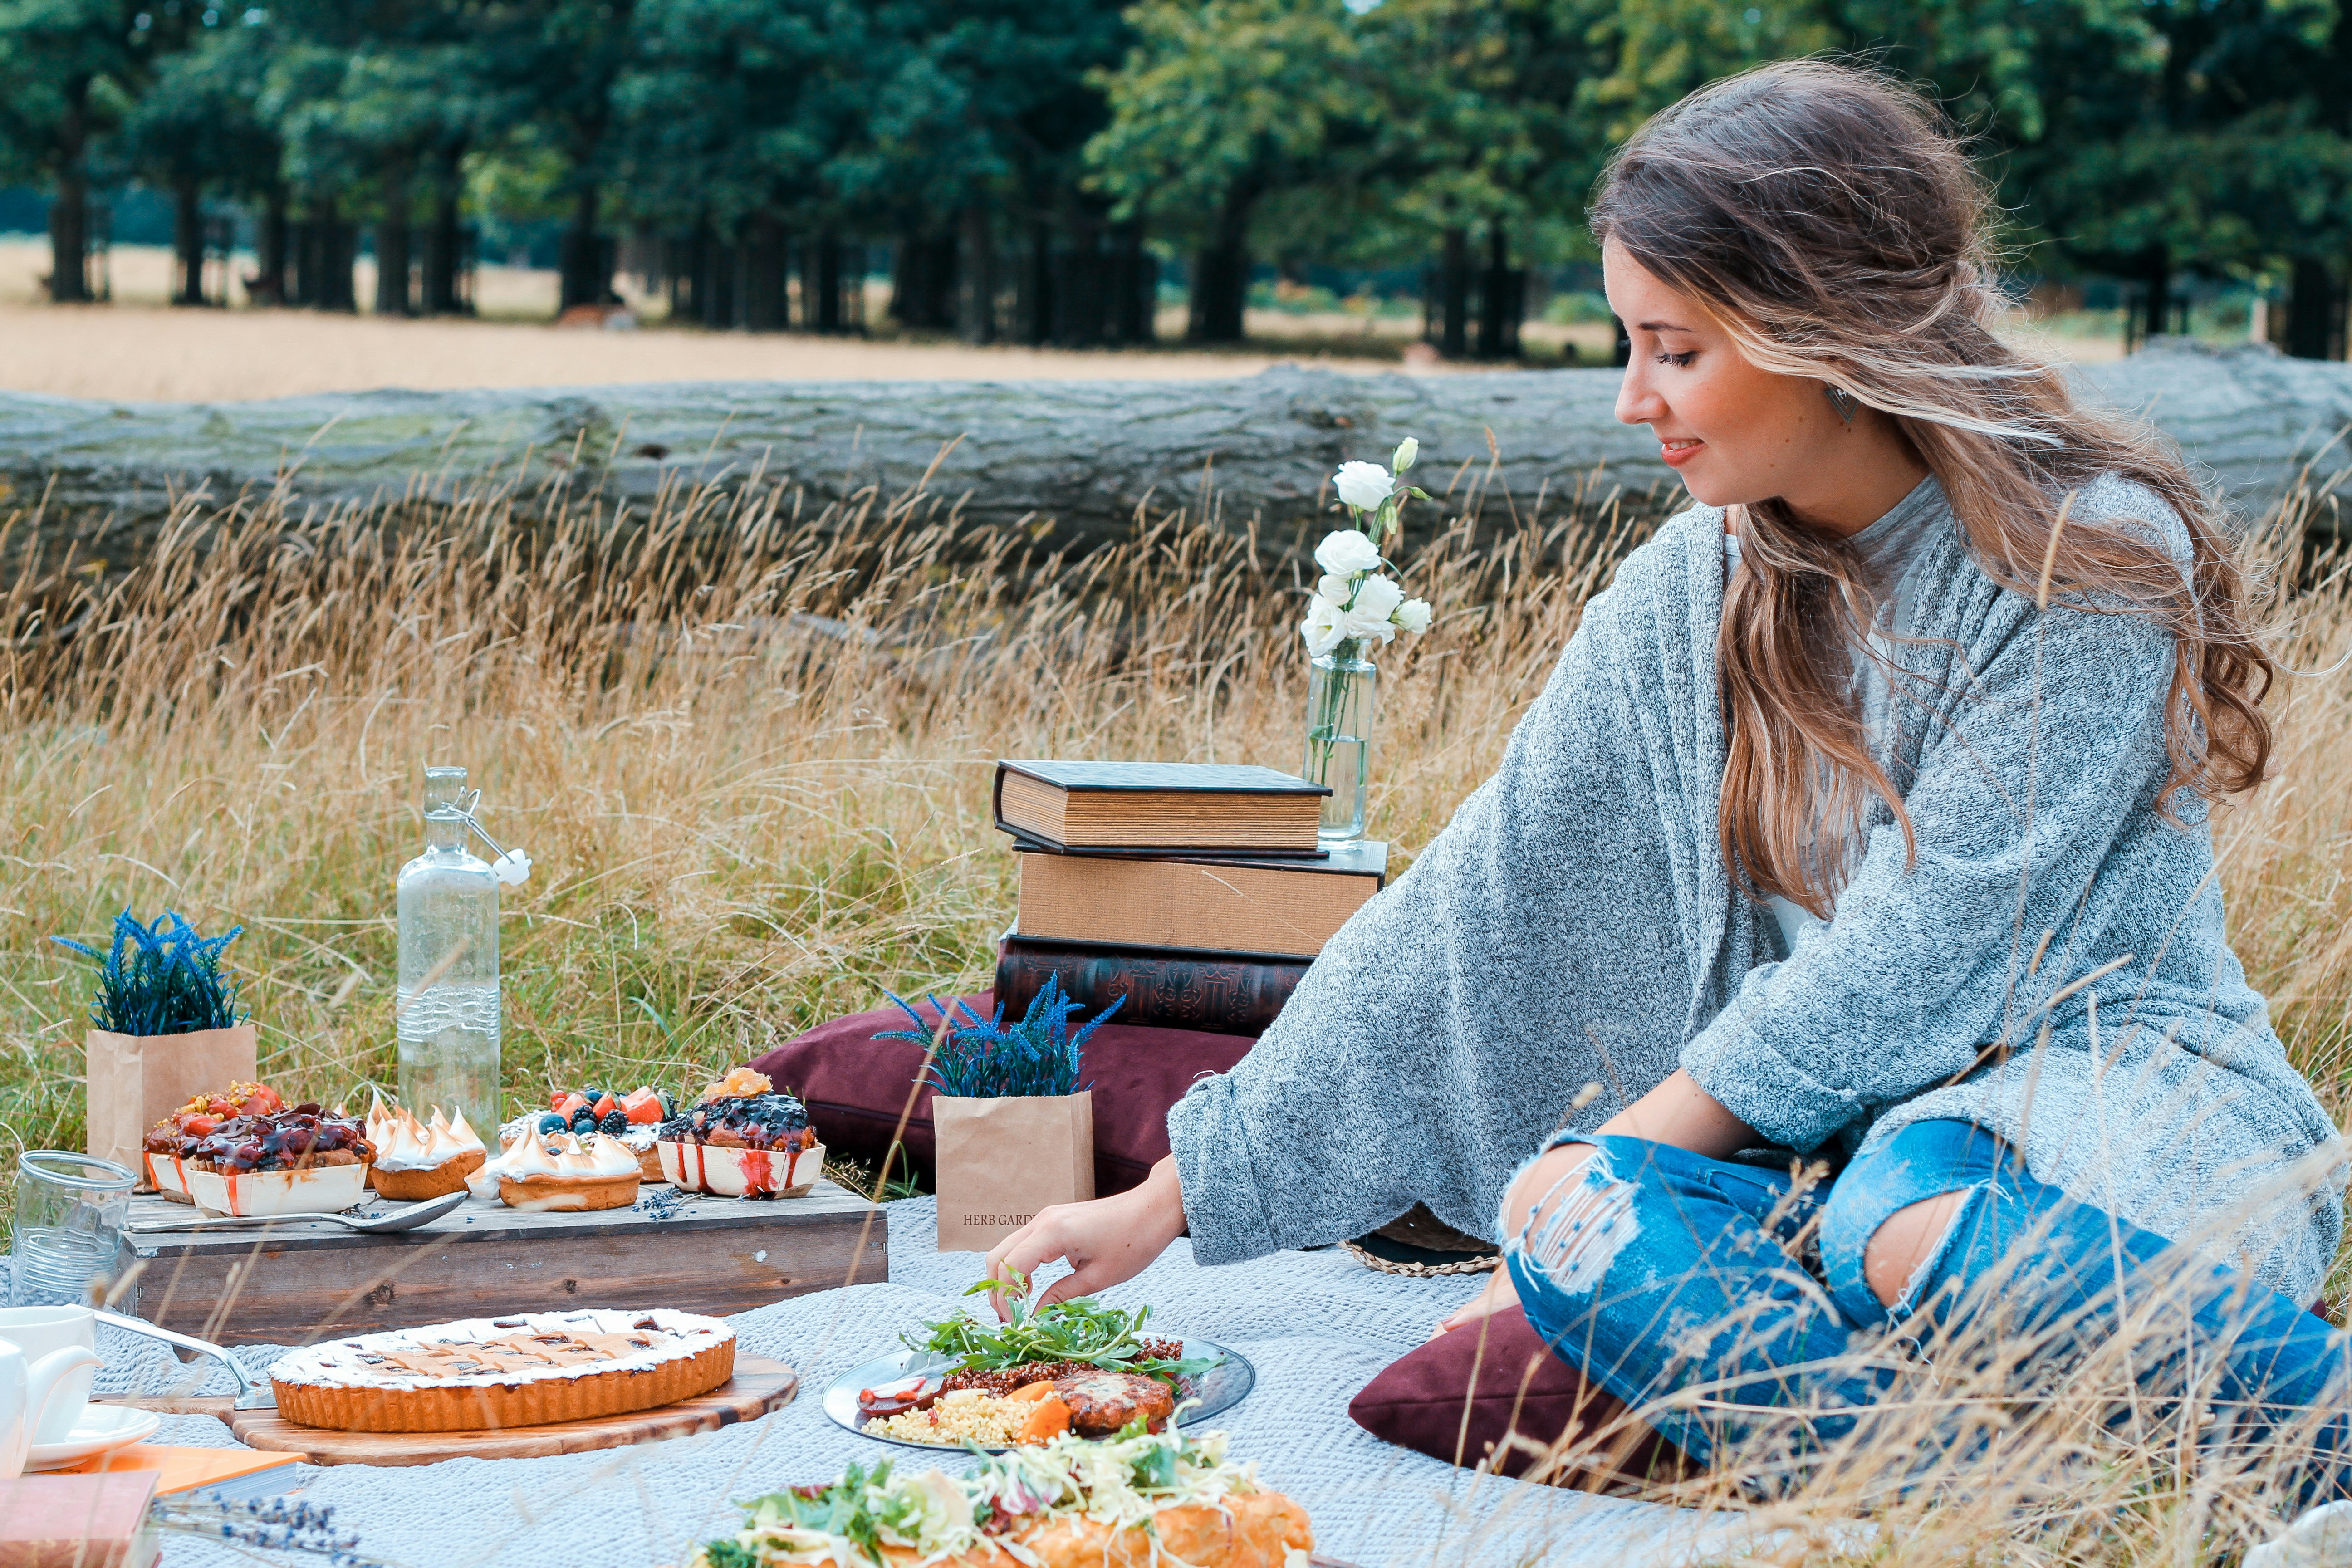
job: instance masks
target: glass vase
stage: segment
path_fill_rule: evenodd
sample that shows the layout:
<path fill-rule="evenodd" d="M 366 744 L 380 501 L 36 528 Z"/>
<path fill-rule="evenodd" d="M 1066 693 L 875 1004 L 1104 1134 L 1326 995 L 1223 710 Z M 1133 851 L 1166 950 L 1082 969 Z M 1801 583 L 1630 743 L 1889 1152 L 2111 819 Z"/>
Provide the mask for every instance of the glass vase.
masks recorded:
<path fill-rule="evenodd" d="M 1311 783 L 1328 785 L 1332 792 L 1323 799 L 1318 839 L 1327 845 L 1359 839 L 1365 832 L 1369 758 L 1377 693 L 1377 671 L 1356 643 L 1343 642 L 1330 653 L 1311 658 L 1302 776 Z"/>

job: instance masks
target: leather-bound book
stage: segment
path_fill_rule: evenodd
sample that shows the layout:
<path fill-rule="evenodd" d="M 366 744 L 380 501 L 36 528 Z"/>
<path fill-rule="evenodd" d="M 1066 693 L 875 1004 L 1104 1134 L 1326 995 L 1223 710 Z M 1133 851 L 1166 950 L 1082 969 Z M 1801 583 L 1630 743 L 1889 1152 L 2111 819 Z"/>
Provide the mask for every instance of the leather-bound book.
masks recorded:
<path fill-rule="evenodd" d="M 994 824 L 1004 830 L 1054 849 L 1155 852 L 1216 851 L 1258 855 L 1316 857 L 1319 854 L 1317 831 L 1322 803 L 1331 789 L 1269 768 L 1242 765 L 1053 760 L 1004 760 L 998 763 L 992 798 Z"/>
<path fill-rule="evenodd" d="M 32 1474 L 0 1480 L 0 1568 L 151 1568 L 160 1558 L 159 1529 L 148 1515 L 159 1477 L 154 1470 L 96 1474 Z"/>
<path fill-rule="evenodd" d="M 1123 996 L 1127 998 L 1113 1020 L 1123 1026 L 1174 1028 L 1255 1037 L 1268 1027 L 1308 968 L 1308 960 L 1276 955 L 1142 948 L 1026 938 L 1009 931 L 1001 943 L 993 990 L 1008 1018 L 1022 1016 L 1050 974 L 1059 976 L 1063 989 L 1090 1017 Z"/>
<path fill-rule="evenodd" d="M 1274 954 L 1284 958 L 1310 959 L 1339 927 L 1385 884 L 1386 844 L 1360 840 L 1335 847 L 1321 858 L 1279 858 L 1205 855 L 1126 856 L 1074 851 L 1050 853 L 1016 839 L 1019 866 L 1017 929 L 1024 937 L 1150 948 Z"/>

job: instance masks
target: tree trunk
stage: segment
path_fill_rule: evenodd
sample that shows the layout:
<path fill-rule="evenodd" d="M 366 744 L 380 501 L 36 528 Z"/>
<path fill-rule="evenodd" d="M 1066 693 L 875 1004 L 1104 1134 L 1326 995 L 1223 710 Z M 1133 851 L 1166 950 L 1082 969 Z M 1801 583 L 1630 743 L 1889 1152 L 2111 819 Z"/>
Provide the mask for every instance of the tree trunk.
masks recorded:
<path fill-rule="evenodd" d="M 1099 228 L 1090 220 L 1080 221 L 1063 252 L 1054 281 L 1055 342 L 1072 347 L 1098 347 L 1106 339 L 1104 276 L 1105 269 Z"/>
<path fill-rule="evenodd" d="M 2292 260 L 2284 349 L 2291 357 L 2323 360 L 2341 358 L 2344 351 L 2344 287 L 2333 267 L 2322 258 L 2298 257 Z"/>
<path fill-rule="evenodd" d="M 763 211 L 753 216 L 747 223 L 740 254 L 742 323 L 745 330 L 758 332 L 781 331 L 788 326 L 787 240 L 782 219 L 772 212 Z"/>
<path fill-rule="evenodd" d="M 1156 335 L 1158 261 L 1145 247 L 1142 223 L 1139 220 L 1118 225 L 1115 230 L 1112 277 L 1111 337 L 1115 344 L 1150 343 Z"/>
<path fill-rule="evenodd" d="M 575 195 L 572 223 L 565 232 L 561 246 L 559 312 L 579 305 L 603 305 L 611 298 L 610 279 L 603 237 L 598 227 L 601 187 L 588 182 Z"/>
<path fill-rule="evenodd" d="M 847 330 L 844 309 L 844 247 L 838 236 L 829 230 L 819 233 L 804 251 L 806 268 L 803 275 L 803 325 L 821 334 L 836 335 Z"/>
<path fill-rule="evenodd" d="M 384 212 L 375 226 L 376 286 L 373 310 L 376 315 L 404 318 L 412 314 L 410 190 L 409 168 L 404 159 L 396 161 L 385 171 Z"/>
<path fill-rule="evenodd" d="M 1525 299 L 1525 271 L 1509 266 L 1507 228 L 1499 220 L 1490 223 L 1487 263 L 1481 277 L 1479 294 L 1478 358 L 1489 361 L 1516 360 L 1520 354 L 1519 335 Z"/>
<path fill-rule="evenodd" d="M 52 261 L 48 292 L 52 303 L 82 303 L 90 300 L 86 258 L 89 240 L 87 182 L 78 158 L 59 171 L 49 213 Z"/>
<path fill-rule="evenodd" d="M 1439 280 L 1440 352 L 1447 360 L 1465 357 L 1468 348 L 1469 261 L 1467 232 L 1462 227 L 1450 227 L 1444 231 Z"/>
<path fill-rule="evenodd" d="M 717 331 L 733 328 L 737 318 L 737 302 L 734 287 L 738 268 L 735 246 L 719 242 L 714 236 L 702 247 L 702 268 L 696 290 L 701 324 L 707 330 Z"/>
<path fill-rule="evenodd" d="M 2149 339 L 2166 334 L 2169 329 L 2171 264 L 2168 250 L 2158 245 L 2143 255 L 2144 292 L 2137 331 L 2127 333 L 2126 351 L 2136 348 Z"/>
<path fill-rule="evenodd" d="M 1025 344 L 1041 345 L 1050 342 L 1054 334 L 1052 229 L 1043 219 L 1034 219 L 1031 224 L 1017 289 L 1016 337 Z"/>
<path fill-rule="evenodd" d="M 305 286 L 313 307 L 322 310 L 347 312 L 356 311 L 354 268 L 356 257 L 355 230 L 341 215 L 338 199 L 331 195 L 314 204 L 310 226 L 311 249 L 315 255 L 315 281 L 306 276 Z M 306 272 L 313 270 L 306 257 Z"/>
<path fill-rule="evenodd" d="M 1246 300 L 1252 266 L 1248 242 L 1259 186 L 1243 180 L 1229 189 L 1208 242 L 1195 256 L 1191 282 L 1187 335 L 1192 342 L 1241 343 L 1246 333 Z"/>
<path fill-rule="evenodd" d="M 288 199 L 282 185 L 274 184 L 268 189 L 256 228 L 256 274 L 247 281 L 248 297 L 257 304 L 274 306 L 287 302 L 288 239 Z"/>
<path fill-rule="evenodd" d="M 992 221 L 987 208 L 977 201 L 966 207 L 962 216 L 956 329 L 964 342 L 980 345 L 993 342 L 997 335 L 997 270 Z"/>
<path fill-rule="evenodd" d="M 195 177 L 184 174 L 173 181 L 173 248 L 176 274 L 172 300 L 173 305 L 202 307 L 208 302 L 203 289 L 205 250 L 200 182 Z"/>
<path fill-rule="evenodd" d="M 1475 510 L 1492 521 L 1531 517 L 1538 491 L 1549 489 L 1540 521 L 1556 519 L 1563 494 L 1623 495 L 1635 513 L 1664 511 L 1678 490 L 1653 437 L 1613 417 L 1621 376 L 1608 370 L 1518 371 L 1412 378 L 1286 368 L 1213 382 L 760 383 L 320 395 L 255 402 L 140 405 L 0 393 L 0 476 L 26 496 L 57 483 L 45 526 L 53 537 L 108 523 L 104 554 L 126 562 L 155 533 L 175 493 L 202 484 L 214 504 L 273 485 L 290 451 L 306 455 L 289 484 L 296 506 L 403 494 L 414 475 L 436 475 L 429 494 L 448 498 L 491 479 L 523 498 L 581 435 L 601 454 L 625 427 L 629 438 L 593 480 L 608 501 L 641 507 L 683 476 L 758 470 L 762 454 L 789 451 L 804 517 L 871 484 L 890 498 L 909 489 L 952 440 L 928 489 L 974 527 L 1027 527 L 1054 519 L 1048 547 L 1131 537 L 1136 504 L 1215 510 L 1234 529 L 1258 519 L 1271 539 L 1320 537 L 1315 487 L 1339 460 L 1382 458 L 1408 433 L 1423 442 L 1423 471 L 1444 479 L 1467 459 L 1484 476 L 1491 427 L 1501 460 Z M 2168 343 L 2131 358 L 2075 367 L 2074 382 L 2104 405 L 2148 412 L 2192 456 L 2213 465 L 2240 506 L 2259 516 L 2315 458 L 2315 485 L 2331 485 L 2352 460 L 2333 435 L 2352 420 L 2352 365 Z M 1202 496 L 1202 467 L 1213 458 L 1213 496 Z M 1469 479 L 1442 508 L 1465 509 Z M 540 454 L 526 472 L 512 466 L 525 449 Z M 2336 526 L 2324 508 L 2315 527 Z"/>

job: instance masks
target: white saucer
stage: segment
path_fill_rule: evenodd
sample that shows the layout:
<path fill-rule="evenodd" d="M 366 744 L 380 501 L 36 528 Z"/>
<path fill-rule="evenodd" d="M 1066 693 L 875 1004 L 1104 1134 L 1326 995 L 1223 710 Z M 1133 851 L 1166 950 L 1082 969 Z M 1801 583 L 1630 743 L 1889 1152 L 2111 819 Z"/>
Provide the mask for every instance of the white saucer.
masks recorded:
<path fill-rule="evenodd" d="M 161 1427 L 159 1413 L 121 1405 L 89 1405 L 62 1441 L 31 1446 L 25 1468 L 29 1472 L 65 1468 L 98 1455 L 145 1439 Z"/>

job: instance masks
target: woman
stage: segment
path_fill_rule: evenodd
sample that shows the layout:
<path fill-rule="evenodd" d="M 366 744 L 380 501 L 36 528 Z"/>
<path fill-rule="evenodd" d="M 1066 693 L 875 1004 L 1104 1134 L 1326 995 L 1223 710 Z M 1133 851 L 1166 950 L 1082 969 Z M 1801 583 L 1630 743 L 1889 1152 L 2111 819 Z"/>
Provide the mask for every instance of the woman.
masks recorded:
<path fill-rule="evenodd" d="M 1505 1245 L 1508 1269 L 1448 1327 L 1512 1301 L 1585 1373 L 1635 1405 L 1704 1383 L 1709 1414 L 1660 1407 L 1657 1425 L 1702 1461 L 1748 1437 L 1760 1407 L 1866 1405 L 1887 1379 L 1839 1358 L 1922 1316 L 1955 1332 L 1986 1304 L 1998 1264 L 2031 1263 L 1998 1297 L 2040 1322 L 2108 1313 L 2179 1278 L 2177 1243 L 2199 1255 L 2192 1315 L 2221 1353 L 2221 1400 L 2308 1406 L 2345 1386 L 2344 1348 L 2306 1311 L 2340 1239 L 2343 1181 L 2333 1125 L 2284 1053 L 2224 938 L 2208 809 L 2263 779 L 2272 665 L 2254 639 L 2226 532 L 2179 458 L 2144 431 L 2075 405 L 2063 378 L 2002 342 L 1984 230 L 1989 195 L 1927 104 L 1875 76 L 1818 62 L 1770 66 L 1705 89 L 1659 116 L 1617 153 L 1591 210 L 1611 303 L 1633 342 L 1617 415 L 1651 427 L 1695 499 L 1598 595 L 1503 763 L 1406 875 L 1340 932 L 1256 1050 L 1171 1110 L 1171 1156 L 1134 1193 L 1045 1213 L 991 1256 L 992 1268 L 1070 1259 L 1065 1296 L 1126 1279 L 1187 1229 L 1204 1263 L 1360 1234 L 1418 1200 Z M 1825 1184 L 1796 1170 L 1790 1153 L 1842 1170 Z"/>

